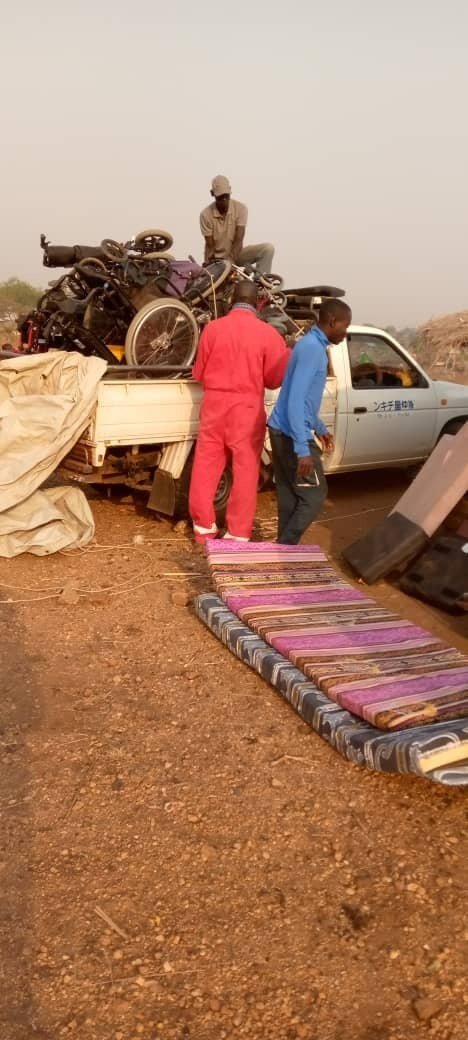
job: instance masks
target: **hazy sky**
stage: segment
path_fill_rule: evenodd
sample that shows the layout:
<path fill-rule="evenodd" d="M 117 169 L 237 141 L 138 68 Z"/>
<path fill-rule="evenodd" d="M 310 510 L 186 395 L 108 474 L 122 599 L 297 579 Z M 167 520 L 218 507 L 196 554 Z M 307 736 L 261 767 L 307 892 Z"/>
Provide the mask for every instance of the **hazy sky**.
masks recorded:
<path fill-rule="evenodd" d="M 16 274 L 43 286 L 53 274 L 41 267 L 40 232 L 57 244 L 97 244 L 105 236 L 123 240 L 147 226 L 163 227 L 173 232 L 177 256 L 202 255 L 198 213 L 209 201 L 210 178 L 219 172 L 230 176 L 234 195 L 250 207 L 246 242 L 270 240 L 276 244 L 275 265 L 290 286 L 325 281 L 345 288 L 356 320 L 385 324 L 417 323 L 436 313 L 468 307 L 467 163 L 468 159 L 468 5 L 465 0 L 328 0 L 238 0 L 234 3 L 188 0 L 78 0 L 21 0 L 2 14 L 2 191 L 0 280 Z"/>

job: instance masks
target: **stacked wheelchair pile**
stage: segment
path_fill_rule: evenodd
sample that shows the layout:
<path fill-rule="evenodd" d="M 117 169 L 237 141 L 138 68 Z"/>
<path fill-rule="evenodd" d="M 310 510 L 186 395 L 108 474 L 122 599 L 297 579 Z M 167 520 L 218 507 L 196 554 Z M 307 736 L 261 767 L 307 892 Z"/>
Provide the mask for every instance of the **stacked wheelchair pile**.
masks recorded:
<path fill-rule="evenodd" d="M 259 291 L 259 314 L 292 342 L 316 320 L 316 303 L 325 296 L 342 296 L 343 291 L 328 286 L 282 291 L 282 279 L 274 275 L 258 275 L 253 269 L 237 267 L 227 260 L 220 260 L 202 267 L 192 258 L 178 261 L 169 251 L 173 244 L 172 235 L 160 229 L 146 229 L 124 244 L 105 238 L 99 246 L 53 246 L 42 234 L 43 264 L 49 268 L 65 268 L 65 274 L 50 283 L 34 310 L 27 315 L 20 328 L 23 350 L 31 353 L 51 349 L 63 349 L 101 357 L 109 364 L 151 370 L 155 373 L 163 369 L 169 375 L 184 374 L 193 362 L 200 333 L 206 323 L 228 312 L 235 284 L 245 278 L 256 280 Z"/>

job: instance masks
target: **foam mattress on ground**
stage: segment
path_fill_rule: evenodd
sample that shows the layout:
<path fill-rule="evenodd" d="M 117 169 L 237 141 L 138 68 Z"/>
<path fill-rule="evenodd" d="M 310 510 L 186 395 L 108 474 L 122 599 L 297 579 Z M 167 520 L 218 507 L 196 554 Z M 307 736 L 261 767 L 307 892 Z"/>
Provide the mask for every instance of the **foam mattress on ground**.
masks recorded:
<path fill-rule="evenodd" d="M 447 785 L 468 785 L 468 719 L 410 728 L 396 733 L 384 733 L 334 703 L 285 658 L 245 625 L 217 595 L 205 594 L 198 597 L 195 605 L 198 616 L 217 637 L 243 662 L 247 664 L 271 684 L 310 726 L 344 757 L 354 763 L 385 772 L 413 773 Z"/>
<path fill-rule="evenodd" d="M 367 593 L 356 588 L 338 575 L 318 546 L 286 546 L 273 543 L 237 543 L 229 541 L 209 540 L 207 546 L 209 564 L 216 590 L 229 608 L 251 629 L 294 665 L 326 695 L 342 707 L 381 729 L 392 730 L 468 716 L 468 657 L 448 646 L 427 631 L 379 605 Z"/>

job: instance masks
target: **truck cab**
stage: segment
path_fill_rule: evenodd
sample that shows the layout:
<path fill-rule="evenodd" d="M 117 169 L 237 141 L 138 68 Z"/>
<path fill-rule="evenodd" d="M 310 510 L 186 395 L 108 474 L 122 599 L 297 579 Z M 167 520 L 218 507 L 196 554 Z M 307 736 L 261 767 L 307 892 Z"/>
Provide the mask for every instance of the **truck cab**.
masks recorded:
<path fill-rule="evenodd" d="M 333 378 L 336 382 L 335 422 L 334 427 L 336 447 L 326 466 L 329 472 L 341 472 L 359 469 L 409 464 L 427 458 L 443 431 L 454 432 L 468 416 L 468 386 L 434 381 L 427 375 L 417 361 L 395 340 L 383 330 L 367 326 L 351 326 L 346 341 L 329 349 L 331 376 L 327 384 L 327 392 L 333 391 Z M 322 408 L 324 422 L 333 406 L 325 393 Z"/>

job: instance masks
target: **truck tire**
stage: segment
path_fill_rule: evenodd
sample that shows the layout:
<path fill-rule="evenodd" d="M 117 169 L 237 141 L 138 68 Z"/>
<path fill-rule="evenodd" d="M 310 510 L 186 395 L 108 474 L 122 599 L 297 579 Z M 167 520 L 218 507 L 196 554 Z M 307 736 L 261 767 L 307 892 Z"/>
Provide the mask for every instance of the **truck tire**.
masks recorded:
<path fill-rule="evenodd" d="M 194 453 L 193 450 L 186 463 L 179 479 L 175 481 L 176 490 L 174 516 L 173 519 L 189 519 L 189 513 L 188 503 L 190 482 L 193 464 Z M 230 468 L 226 468 L 221 478 L 214 501 L 215 510 L 218 527 L 224 526 L 226 508 L 232 485 L 232 473 Z"/>
<path fill-rule="evenodd" d="M 442 430 L 439 438 L 446 434 L 453 436 L 455 436 L 459 431 L 466 423 L 467 419 L 462 417 L 463 418 L 455 419 L 451 420 Z"/>

